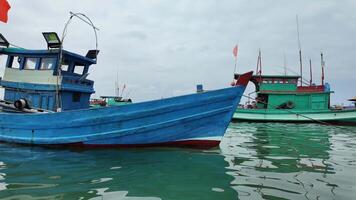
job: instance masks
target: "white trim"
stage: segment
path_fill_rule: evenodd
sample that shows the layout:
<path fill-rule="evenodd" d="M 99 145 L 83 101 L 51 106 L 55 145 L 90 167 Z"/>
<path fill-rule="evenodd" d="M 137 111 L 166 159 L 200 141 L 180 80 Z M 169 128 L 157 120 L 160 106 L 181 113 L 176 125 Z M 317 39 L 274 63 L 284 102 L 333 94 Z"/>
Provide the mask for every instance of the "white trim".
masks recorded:
<path fill-rule="evenodd" d="M 176 141 L 180 141 L 195 140 L 202 140 L 217 141 L 221 141 L 223 137 L 224 136 L 213 136 L 209 137 L 205 137 L 189 138 L 178 140 L 174 140 Z"/>
<path fill-rule="evenodd" d="M 14 82 L 26 83 L 41 84 L 49 84 L 56 85 L 57 83 L 57 77 L 53 75 L 53 70 L 22 70 L 10 68 L 5 68 L 3 80 L 5 81 Z M 59 85 L 61 82 L 61 80 L 59 80 Z"/>

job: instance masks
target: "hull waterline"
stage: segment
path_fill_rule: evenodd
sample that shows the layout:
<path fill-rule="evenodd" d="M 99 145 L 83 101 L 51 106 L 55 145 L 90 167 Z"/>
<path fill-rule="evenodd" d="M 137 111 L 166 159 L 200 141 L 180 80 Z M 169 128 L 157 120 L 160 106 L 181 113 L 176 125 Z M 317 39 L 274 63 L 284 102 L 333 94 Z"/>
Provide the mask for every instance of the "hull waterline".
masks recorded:
<path fill-rule="evenodd" d="M 356 126 L 356 109 L 350 110 L 335 110 L 313 111 L 299 111 L 277 110 L 273 110 L 241 109 L 237 109 L 233 117 L 233 121 L 261 122 L 272 122 L 295 123 L 321 123 L 326 124 L 341 125 Z"/>

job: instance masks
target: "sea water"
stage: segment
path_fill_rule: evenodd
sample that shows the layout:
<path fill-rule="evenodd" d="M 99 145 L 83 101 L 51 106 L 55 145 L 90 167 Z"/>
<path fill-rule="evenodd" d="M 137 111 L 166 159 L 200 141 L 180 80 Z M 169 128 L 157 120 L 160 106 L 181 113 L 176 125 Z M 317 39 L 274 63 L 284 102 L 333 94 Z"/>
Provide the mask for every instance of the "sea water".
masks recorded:
<path fill-rule="evenodd" d="M 165 199 L 169 200 L 228 199 L 356 199 L 356 127 L 330 126 L 311 124 L 248 123 L 231 123 L 219 148 L 208 150 L 201 150 L 170 148 L 108 149 L 89 150 L 77 149 L 58 149 L 15 145 L 0 143 L 0 199 L 97 199 L 152 200 Z"/>

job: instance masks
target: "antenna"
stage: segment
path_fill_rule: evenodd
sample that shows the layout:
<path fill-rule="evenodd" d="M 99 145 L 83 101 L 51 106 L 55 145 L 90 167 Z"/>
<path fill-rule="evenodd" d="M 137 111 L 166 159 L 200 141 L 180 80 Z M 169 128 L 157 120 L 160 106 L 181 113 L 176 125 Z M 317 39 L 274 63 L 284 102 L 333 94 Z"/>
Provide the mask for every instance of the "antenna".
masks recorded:
<path fill-rule="evenodd" d="M 262 73 L 262 68 L 261 55 L 261 51 L 259 48 L 258 59 L 257 57 L 256 71 L 256 75 L 261 75 Z"/>
<path fill-rule="evenodd" d="M 303 69 L 302 64 L 302 57 L 301 46 L 300 39 L 299 28 L 299 24 L 298 15 L 296 15 L 296 20 L 297 30 L 298 42 L 299 54 L 300 70 L 300 74 L 301 78 L 300 83 L 301 87 L 303 82 L 302 81 L 303 78 L 302 67 Z"/>
<path fill-rule="evenodd" d="M 309 59 L 310 69 L 310 80 L 309 84 L 311 87 L 312 83 L 312 63 L 311 59 Z"/>
<path fill-rule="evenodd" d="M 118 80 L 118 69 L 116 74 L 115 89 L 115 95 L 118 96 L 119 96 L 120 92 Z"/>
<path fill-rule="evenodd" d="M 325 62 L 323 58 L 323 52 L 321 52 L 321 60 L 322 74 L 321 78 L 322 84 L 323 86 L 324 84 L 324 70 Z"/>

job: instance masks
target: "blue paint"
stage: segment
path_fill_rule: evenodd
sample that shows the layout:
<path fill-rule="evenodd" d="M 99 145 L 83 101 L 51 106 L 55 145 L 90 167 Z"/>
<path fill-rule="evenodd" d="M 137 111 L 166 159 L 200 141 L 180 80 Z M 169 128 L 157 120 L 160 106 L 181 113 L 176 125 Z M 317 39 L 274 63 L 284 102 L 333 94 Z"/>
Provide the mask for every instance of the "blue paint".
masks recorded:
<path fill-rule="evenodd" d="M 90 95 L 95 92 L 93 87 L 94 82 L 83 77 L 89 71 L 89 66 L 96 63 L 96 61 L 68 51 L 62 50 L 63 65 L 68 65 L 68 70 L 66 71 L 62 70 L 60 81 L 58 85 L 51 83 L 46 84 L 30 83 L 22 81 L 16 81 L 0 80 L 0 86 L 5 88 L 5 96 L 4 100 L 13 102 L 21 98 L 23 98 L 31 102 L 31 106 L 35 108 L 49 109 L 55 112 L 57 103 L 56 92 L 58 87 L 59 97 L 59 104 L 62 111 L 69 110 L 84 109 L 89 108 L 89 103 Z M 6 67 L 11 68 L 14 63 L 19 61 L 14 59 L 15 57 L 20 59 L 19 69 L 15 69 L 19 75 L 28 71 L 24 69 L 26 59 L 35 58 L 36 62 L 34 71 L 40 71 L 41 65 L 44 59 L 52 59 L 52 68 L 46 70 L 52 70 L 53 77 L 57 76 L 58 61 L 60 56 L 60 51 L 58 49 L 50 50 L 32 50 L 13 48 L 0 48 L 0 53 L 8 56 Z M 77 66 L 83 66 L 84 68 L 81 74 L 74 73 L 74 71 Z M 72 101 L 75 95 L 80 96 L 79 101 Z M 42 97 L 44 92 L 47 99 L 45 103 L 41 101 L 46 99 Z"/>
<path fill-rule="evenodd" d="M 1 113 L 0 115 L 1 141 L 31 144 L 62 144 L 77 143 L 103 145 L 146 144 L 153 144 L 184 140 L 191 140 L 209 137 L 214 137 L 216 141 L 223 136 L 227 127 L 245 89 L 245 86 L 238 86 L 224 89 L 158 100 L 132 104 L 121 106 L 87 109 L 55 113 L 27 114 Z"/>
<path fill-rule="evenodd" d="M 30 102 L 31 106 L 55 111 L 58 102 L 63 112 L 29 114 L 0 112 L 0 141 L 28 144 L 44 144 L 48 145 L 69 144 L 100 145 L 148 145 L 186 141 L 191 142 L 200 141 L 204 144 L 218 144 L 225 132 L 243 93 L 248 80 L 243 85 L 212 91 L 203 92 L 182 96 L 121 106 L 104 107 L 89 109 L 89 102 L 90 96 L 94 91 L 94 82 L 83 76 L 96 61 L 64 50 L 62 63 L 69 66 L 67 71 L 62 70 L 59 87 L 50 82 L 46 84 L 29 83 L 21 80 L 17 82 L 6 80 L 0 81 L 0 85 L 5 88 L 5 100 L 14 101 L 23 98 Z M 59 58 L 59 50 L 31 50 L 8 48 L 0 48 L 0 53 L 8 56 L 7 68 L 11 68 L 15 57 L 21 57 L 20 69 L 13 69 L 12 73 L 20 74 L 28 70 L 21 70 L 27 58 L 37 58 L 35 71 L 39 71 L 43 60 L 47 58 L 53 58 L 53 75 L 57 75 L 57 65 Z M 83 72 L 79 74 L 74 73 L 76 66 L 84 66 Z M 56 92 L 58 88 L 60 99 L 57 103 Z M 251 77 L 252 71 L 246 77 Z"/>

